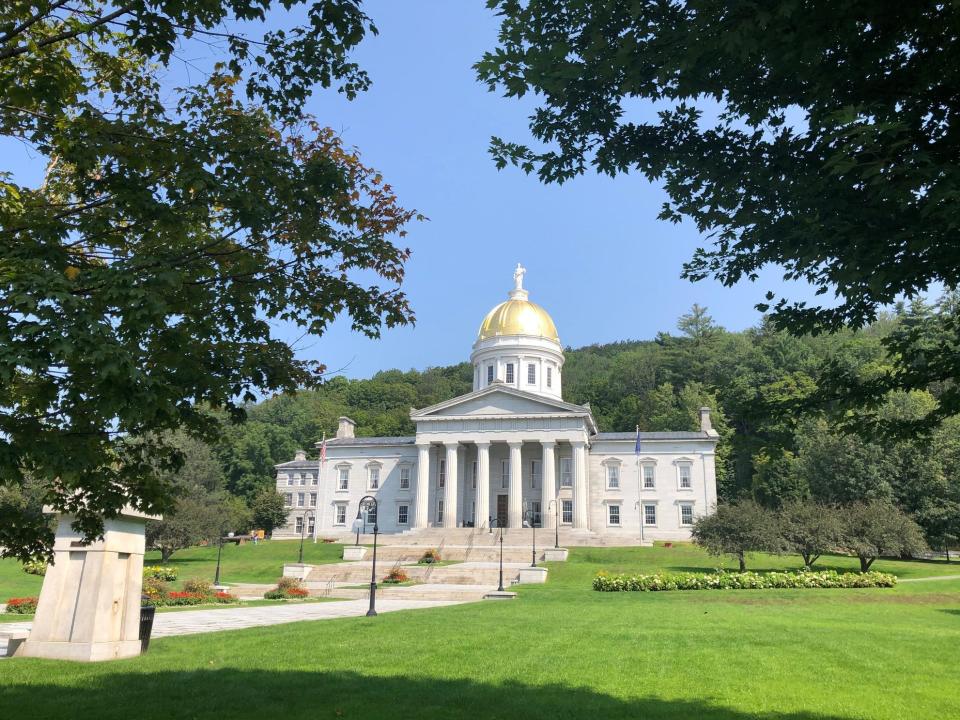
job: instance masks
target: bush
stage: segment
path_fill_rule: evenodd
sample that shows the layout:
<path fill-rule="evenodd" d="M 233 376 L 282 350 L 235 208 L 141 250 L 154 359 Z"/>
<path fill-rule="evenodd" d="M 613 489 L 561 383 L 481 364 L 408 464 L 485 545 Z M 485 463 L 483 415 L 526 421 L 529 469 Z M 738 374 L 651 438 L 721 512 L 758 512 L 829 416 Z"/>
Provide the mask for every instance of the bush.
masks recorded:
<path fill-rule="evenodd" d="M 178 574 L 178 568 L 170 566 L 145 566 L 143 569 L 143 579 L 152 578 L 168 582 L 173 582 L 177 580 Z"/>
<path fill-rule="evenodd" d="M 436 563 L 441 561 L 441 557 L 438 551 L 431 549 L 429 549 L 424 552 L 422 556 L 418 562 L 418 564 L 429 564 Z"/>
<path fill-rule="evenodd" d="M 201 595 L 205 597 L 213 597 L 214 591 L 212 584 L 207 580 L 195 578 L 187 579 L 183 584 L 183 589 L 187 592 Z"/>
<path fill-rule="evenodd" d="M 6 612 L 16 614 L 35 614 L 38 601 L 38 597 L 23 597 L 21 598 L 10 598 L 7 602 Z"/>
<path fill-rule="evenodd" d="M 786 589 L 894 587 L 898 579 L 892 574 L 876 572 L 856 573 L 840 573 L 832 571 L 773 572 L 763 573 L 752 572 L 680 573 L 660 573 L 649 575 L 612 575 L 602 572 L 595 577 L 592 585 L 594 590 L 603 592 L 732 589 Z"/>
<path fill-rule="evenodd" d="M 143 580 L 142 594 L 147 600 L 149 604 L 158 605 L 162 604 L 168 593 L 169 589 L 166 583 L 162 580 L 155 577 L 148 577 Z"/>
<path fill-rule="evenodd" d="M 406 582 L 410 579 L 404 570 L 400 568 L 394 568 L 383 581 L 384 583 L 395 584 Z"/>
<path fill-rule="evenodd" d="M 308 591 L 302 586 L 302 582 L 298 578 L 282 577 L 278 583 L 278 586 L 264 593 L 264 599 L 295 599 L 304 598 L 309 595 Z"/>
<path fill-rule="evenodd" d="M 41 576 L 45 575 L 47 568 L 47 562 L 42 560 L 32 560 L 24 563 L 22 568 L 25 573 Z"/>

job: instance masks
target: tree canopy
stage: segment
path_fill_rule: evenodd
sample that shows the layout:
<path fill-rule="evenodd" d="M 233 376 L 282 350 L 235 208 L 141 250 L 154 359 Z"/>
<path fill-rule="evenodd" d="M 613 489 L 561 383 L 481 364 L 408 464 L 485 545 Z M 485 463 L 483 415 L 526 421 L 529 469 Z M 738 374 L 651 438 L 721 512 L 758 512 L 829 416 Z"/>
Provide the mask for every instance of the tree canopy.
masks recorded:
<path fill-rule="evenodd" d="M 348 56 L 364 36 L 377 30 L 353 0 L 285 1 L 281 6 L 306 5 L 302 26 L 256 32 L 271 0 L 144 0 L 108 5 L 95 0 L 26 2 L 15 0 L 0 8 L 0 135 L 26 144 L 48 163 L 44 179 L 33 187 L 0 170 L 0 461 L 0 483 L 17 488 L 28 474 L 45 483 L 44 501 L 76 515 L 76 525 L 89 539 L 101 533 L 103 519 L 128 502 L 151 512 L 169 509 L 174 498 L 157 469 L 175 469 L 183 459 L 164 431 L 179 427 L 206 438 L 221 427 L 206 409 L 224 409 L 237 420 L 257 391 L 289 391 L 317 383 L 324 367 L 296 358 L 291 345 L 273 334 L 268 317 L 291 321 L 318 335 L 341 313 L 347 313 L 355 329 L 375 337 L 382 327 L 410 323 L 414 317 L 401 288 L 408 251 L 396 243 L 416 213 L 401 207 L 390 185 L 335 134 L 302 111 L 314 87 L 333 88 L 353 98 L 370 80 Z M 198 43 L 216 58 L 194 81 L 171 87 L 167 76 L 181 49 Z M 51 541 L 31 523 L 4 525 L 0 552 L 28 556 Z"/>
<path fill-rule="evenodd" d="M 795 0 L 771 4 L 706 0 L 682 2 L 609 2 L 598 0 L 488 0 L 502 18 L 498 44 L 476 64 L 480 81 L 514 99 L 533 94 L 536 107 L 528 122 L 534 145 L 494 137 L 491 150 L 498 166 L 516 165 L 546 182 L 563 182 L 590 169 L 613 176 L 635 171 L 663 185 L 669 198 L 659 217 L 676 223 L 688 217 L 713 245 L 698 249 L 683 271 L 692 280 L 714 277 L 726 285 L 756 278 L 764 266 L 782 267 L 784 278 L 809 284 L 832 301 L 812 304 L 769 293 L 759 309 L 770 310 L 770 322 L 797 334 L 866 326 L 900 297 L 915 298 L 937 284 L 956 289 L 960 276 L 960 227 L 957 99 L 960 82 L 960 9 L 954 4 L 922 0 L 916 2 Z M 838 377 L 820 388 L 827 398 L 846 400 L 847 407 L 880 402 L 890 388 L 925 389 L 932 383 L 951 383 L 960 373 L 960 324 L 953 306 L 887 340 L 902 361 L 873 378 Z M 960 393 L 953 388 L 939 397 L 931 422 L 960 412 Z"/>

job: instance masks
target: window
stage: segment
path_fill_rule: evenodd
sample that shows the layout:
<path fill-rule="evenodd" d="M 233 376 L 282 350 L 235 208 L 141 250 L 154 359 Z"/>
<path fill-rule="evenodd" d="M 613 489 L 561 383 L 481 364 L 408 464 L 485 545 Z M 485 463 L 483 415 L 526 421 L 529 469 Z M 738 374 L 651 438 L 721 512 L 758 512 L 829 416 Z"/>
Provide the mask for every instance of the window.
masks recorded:
<path fill-rule="evenodd" d="M 642 466 L 643 482 L 643 489 L 651 489 L 655 488 L 655 468 L 652 464 L 647 464 Z"/>
<path fill-rule="evenodd" d="M 564 457 L 560 459 L 560 487 L 572 487 L 572 458 L 568 457 Z"/>
<path fill-rule="evenodd" d="M 290 476 L 286 476 L 287 484 L 293 486 L 295 483 L 294 477 L 291 474 Z"/>
<path fill-rule="evenodd" d="M 349 467 L 343 467 L 339 469 L 339 481 L 338 490 L 348 490 L 349 486 L 349 476 L 350 472 Z"/>
<path fill-rule="evenodd" d="M 303 533 L 303 517 L 301 516 L 296 517 L 295 531 L 298 535 Z"/>
<path fill-rule="evenodd" d="M 305 503 L 305 493 L 298 493 L 297 498 L 297 506 L 299 507 L 303 507 Z"/>
<path fill-rule="evenodd" d="M 620 505 L 608 505 L 608 525 L 613 526 L 620 526 Z"/>
<path fill-rule="evenodd" d="M 299 485 L 302 486 L 306 485 L 306 476 L 302 474 L 301 474 L 297 477 L 299 477 Z"/>
<path fill-rule="evenodd" d="M 312 485 L 317 485 L 318 483 L 318 476 L 315 474 L 311 473 L 310 476 Z"/>
<path fill-rule="evenodd" d="M 284 496 L 285 500 L 285 505 L 291 508 L 292 504 L 292 493 L 286 493 Z"/>
<path fill-rule="evenodd" d="M 536 489 L 541 486 L 542 476 L 542 461 L 538 460 L 531 460 L 531 489 Z"/>
<path fill-rule="evenodd" d="M 341 526 L 346 524 L 346 510 L 347 508 L 346 504 L 340 503 L 335 506 L 335 524 Z"/>
<path fill-rule="evenodd" d="M 307 534 L 313 536 L 315 529 L 315 518 L 311 515 L 308 520 Z"/>
<path fill-rule="evenodd" d="M 678 466 L 679 470 L 679 489 L 692 489 L 691 474 L 691 466 L 688 464 L 682 464 Z"/>
<path fill-rule="evenodd" d="M 437 505 L 437 524 L 442 523 L 444 519 L 444 500 L 438 500 Z"/>
<path fill-rule="evenodd" d="M 657 523 L 657 506 L 654 504 L 644 504 L 643 509 L 644 525 L 651 526 L 655 526 Z"/>
<path fill-rule="evenodd" d="M 407 525 L 409 522 L 409 506 L 404 504 L 398 506 L 397 521 L 399 525 Z"/>
<path fill-rule="evenodd" d="M 548 388 L 552 387 L 552 367 L 548 366 L 546 369 L 546 385 Z"/>
<path fill-rule="evenodd" d="M 380 467 L 375 465 L 368 468 L 368 487 L 373 490 L 378 489 L 380 481 Z"/>
<path fill-rule="evenodd" d="M 533 515 L 533 520 L 534 526 L 538 527 L 542 527 L 542 522 L 541 503 L 538 501 L 532 501 L 531 504 L 531 508 Z"/>
<path fill-rule="evenodd" d="M 493 383 L 494 378 L 494 365 L 487 365 L 487 384 Z"/>
<path fill-rule="evenodd" d="M 617 464 L 609 464 L 607 467 L 607 489 L 620 489 L 620 466 Z"/>
<path fill-rule="evenodd" d="M 572 524 L 573 520 L 572 500 L 562 500 L 561 514 L 562 512 L 561 522 L 565 524 Z"/>
<path fill-rule="evenodd" d="M 472 488 L 476 489 L 477 485 L 478 469 L 478 461 L 474 460 L 471 467 Z"/>
<path fill-rule="evenodd" d="M 683 526 L 689 526 L 693 524 L 693 505 L 685 503 L 680 505 L 680 524 Z"/>
<path fill-rule="evenodd" d="M 514 363 L 506 363 L 505 382 L 508 384 L 514 384 Z"/>
<path fill-rule="evenodd" d="M 375 506 L 371 506 L 366 512 L 366 522 L 368 525 L 375 526 L 377 523 L 377 510 Z"/>
<path fill-rule="evenodd" d="M 531 385 L 536 384 L 536 365 L 532 363 L 527 365 L 527 383 Z"/>
<path fill-rule="evenodd" d="M 445 459 L 440 459 L 438 465 L 438 487 L 441 488 L 445 487 L 445 479 L 446 471 Z"/>
<path fill-rule="evenodd" d="M 312 507 L 316 507 L 317 505 L 317 493 L 311 493 L 310 496 L 310 506 Z"/>
<path fill-rule="evenodd" d="M 509 460 L 502 460 L 501 467 L 501 488 L 506 490 L 509 486 L 510 478 L 510 465 Z"/>
<path fill-rule="evenodd" d="M 400 467 L 400 489 L 409 489 L 410 485 L 410 467 Z"/>

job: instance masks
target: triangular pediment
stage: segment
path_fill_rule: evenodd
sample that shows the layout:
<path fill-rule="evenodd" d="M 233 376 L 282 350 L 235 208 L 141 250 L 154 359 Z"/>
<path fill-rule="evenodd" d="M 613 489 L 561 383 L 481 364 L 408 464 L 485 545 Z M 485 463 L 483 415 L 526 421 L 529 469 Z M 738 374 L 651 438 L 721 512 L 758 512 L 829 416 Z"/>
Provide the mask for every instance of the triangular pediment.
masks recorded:
<path fill-rule="evenodd" d="M 581 416 L 590 414 L 590 408 L 573 404 L 504 386 L 495 385 L 419 410 L 413 410 L 410 417 L 415 420 L 431 417 L 482 417 L 547 414 L 551 415 L 566 414 Z"/>

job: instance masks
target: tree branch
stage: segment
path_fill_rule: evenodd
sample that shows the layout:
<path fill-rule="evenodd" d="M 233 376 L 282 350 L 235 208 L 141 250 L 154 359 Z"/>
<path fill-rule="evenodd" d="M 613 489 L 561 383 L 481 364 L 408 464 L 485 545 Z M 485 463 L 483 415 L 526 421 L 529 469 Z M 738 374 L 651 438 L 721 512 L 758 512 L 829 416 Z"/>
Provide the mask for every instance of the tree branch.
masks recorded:
<path fill-rule="evenodd" d="M 68 40 L 91 31 L 97 27 L 108 23 L 116 18 L 128 13 L 132 10 L 133 5 L 126 5 L 111 13 L 100 17 L 86 26 L 69 31 L 65 31 L 37 42 L 33 45 L 23 45 L 5 50 L 0 50 L 0 61 L 16 57 L 64 40 Z"/>

